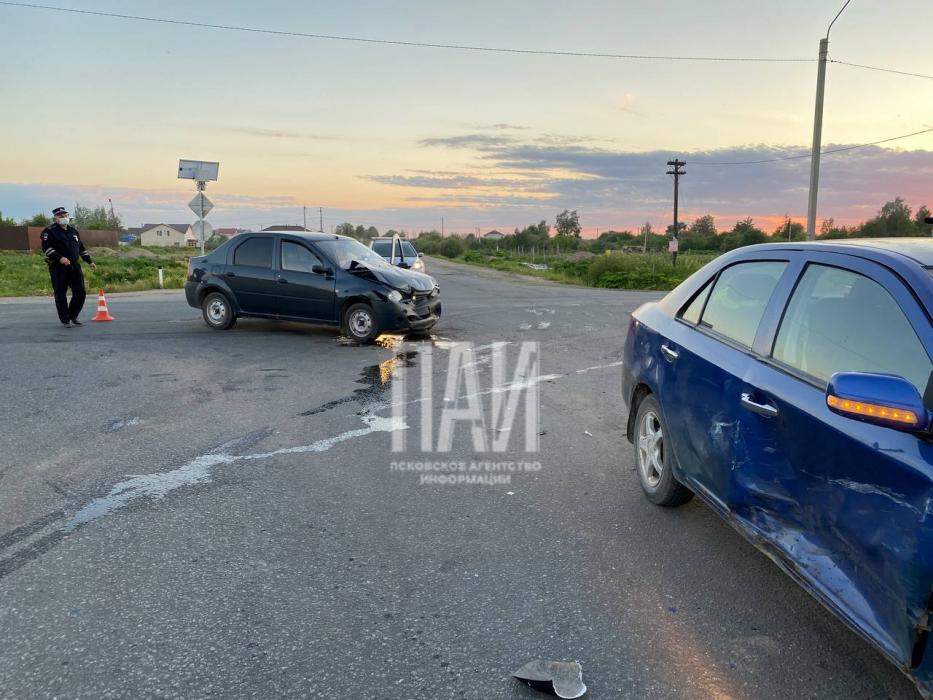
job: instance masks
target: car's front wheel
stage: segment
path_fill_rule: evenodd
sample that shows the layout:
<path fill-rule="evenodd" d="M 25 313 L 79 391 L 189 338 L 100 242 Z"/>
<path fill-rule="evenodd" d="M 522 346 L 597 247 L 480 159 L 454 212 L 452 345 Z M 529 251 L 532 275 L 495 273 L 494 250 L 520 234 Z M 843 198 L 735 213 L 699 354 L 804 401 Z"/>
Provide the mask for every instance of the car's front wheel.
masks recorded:
<path fill-rule="evenodd" d="M 212 292 L 204 296 L 201 304 L 203 317 L 207 325 L 212 328 L 218 330 L 225 330 L 231 327 L 236 321 L 236 317 L 229 301 L 223 293 L 217 292 Z"/>
<path fill-rule="evenodd" d="M 669 438 L 659 404 L 653 396 L 648 395 L 639 403 L 635 424 L 635 450 L 636 468 L 641 486 L 648 499 L 657 505 L 668 506 L 677 506 L 687 502 L 693 497 L 693 492 L 679 482 L 674 478 L 672 466 L 674 458 L 669 446 Z"/>
<path fill-rule="evenodd" d="M 374 339 L 379 333 L 378 323 L 374 314 L 372 307 L 364 303 L 357 303 L 348 307 L 344 315 L 343 325 L 346 332 L 350 338 L 358 342 L 365 343 Z"/>

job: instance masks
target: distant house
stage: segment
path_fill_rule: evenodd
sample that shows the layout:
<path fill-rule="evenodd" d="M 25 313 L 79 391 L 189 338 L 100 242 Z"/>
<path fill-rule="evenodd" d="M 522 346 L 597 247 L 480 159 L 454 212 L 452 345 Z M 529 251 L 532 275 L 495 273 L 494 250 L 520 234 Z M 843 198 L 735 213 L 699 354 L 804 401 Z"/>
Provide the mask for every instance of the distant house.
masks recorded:
<path fill-rule="evenodd" d="M 198 242 L 192 231 L 191 224 L 170 224 L 160 223 L 158 224 L 147 224 L 142 227 L 139 235 L 142 246 L 176 247 L 196 246 Z"/>
<path fill-rule="evenodd" d="M 492 230 L 483 234 L 483 238 L 486 240 L 498 241 L 505 237 L 506 235 L 496 230 Z"/>
<path fill-rule="evenodd" d="M 219 228 L 213 229 L 213 235 L 228 238 L 230 238 L 244 231 L 242 229 L 231 227 L 227 227 L 225 228 Z"/>
<path fill-rule="evenodd" d="M 275 225 L 273 226 L 265 227 L 262 231 L 293 231 L 298 232 L 309 231 L 311 230 L 302 226 L 296 225 Z"/>

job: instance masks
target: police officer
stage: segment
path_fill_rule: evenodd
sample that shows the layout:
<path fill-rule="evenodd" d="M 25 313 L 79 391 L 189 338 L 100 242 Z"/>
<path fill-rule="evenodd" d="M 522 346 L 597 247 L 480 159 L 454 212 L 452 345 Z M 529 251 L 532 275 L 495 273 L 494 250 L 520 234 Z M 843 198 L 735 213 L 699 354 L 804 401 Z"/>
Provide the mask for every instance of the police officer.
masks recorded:
<path fill-rule="evenodd" d="M 44 229 L 40 236 L 42 251 L 49 268 L 57 311 L 61 322 L 65 328 L 82 325 L 78 318 L 85 301 L 86 293 L 85 284 L 79 258 L 83 258 L 95 270 L 96 266 L 81 240 L 78 230 L 70 224 L 69 213 L 62 207 L 58 207 L 53 210 L 54 223 Z M 66 294 L 70 287 L 71 299 L 69 303 Z"/>

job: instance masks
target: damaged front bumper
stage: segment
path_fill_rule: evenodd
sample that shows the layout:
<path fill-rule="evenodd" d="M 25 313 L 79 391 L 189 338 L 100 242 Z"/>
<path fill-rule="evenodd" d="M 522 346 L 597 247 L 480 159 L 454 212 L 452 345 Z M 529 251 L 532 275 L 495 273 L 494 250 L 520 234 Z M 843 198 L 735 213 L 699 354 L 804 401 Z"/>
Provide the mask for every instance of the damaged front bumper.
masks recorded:
<path fill-rule="evenodd" d="M 386 330 L 399 330 L 426 331 L 433 327 L 441 317 L 442 307 L 439 292 L 436 288 L 428 293 L 415 293 L 405 296 L 399 301 L 386 300 L 378 312 L 380 316 L 380 327 Z"/>

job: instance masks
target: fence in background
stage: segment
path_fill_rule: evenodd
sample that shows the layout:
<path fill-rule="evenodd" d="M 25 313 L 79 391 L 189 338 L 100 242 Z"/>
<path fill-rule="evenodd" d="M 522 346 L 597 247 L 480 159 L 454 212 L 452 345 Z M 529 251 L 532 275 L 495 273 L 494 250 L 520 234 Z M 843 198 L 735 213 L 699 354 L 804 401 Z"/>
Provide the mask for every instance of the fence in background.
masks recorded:
<path fill-rule="evenodd" d="M 36 251 L 41 247 L 40 237 L 43 227 L 15 226 L 0 226 L 0 250 Z M 109 230 L 85 230 L 80 232 L 81 238 L 86 247 L 99 246 L 117 248 L 119 232 Z"/>

